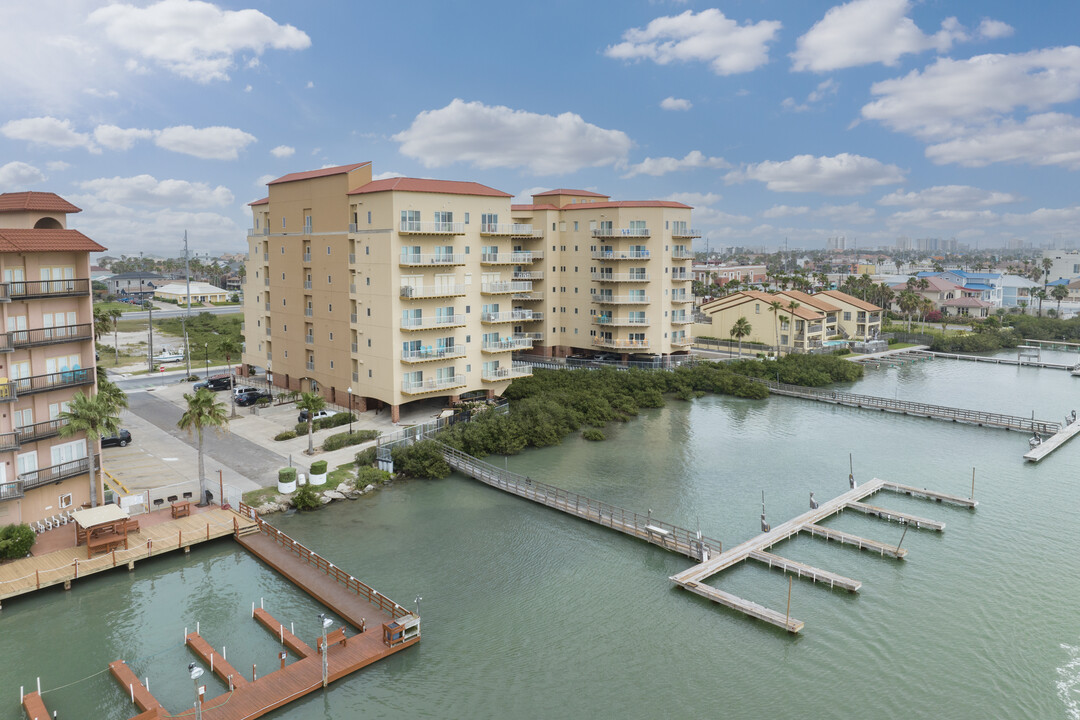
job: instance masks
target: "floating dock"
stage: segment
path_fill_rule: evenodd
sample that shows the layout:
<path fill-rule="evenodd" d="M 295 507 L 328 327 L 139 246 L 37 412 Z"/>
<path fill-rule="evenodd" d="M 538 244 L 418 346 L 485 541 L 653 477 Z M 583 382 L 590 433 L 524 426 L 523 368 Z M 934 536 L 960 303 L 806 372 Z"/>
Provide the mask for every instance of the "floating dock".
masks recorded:
<path fill-rule="evenodd" d="M 1080 432 L 1080 422 L 1073 422 L 1043 441 L 1023 456 L 1025 460 L 1036 463 L 1040 461 Z"/>

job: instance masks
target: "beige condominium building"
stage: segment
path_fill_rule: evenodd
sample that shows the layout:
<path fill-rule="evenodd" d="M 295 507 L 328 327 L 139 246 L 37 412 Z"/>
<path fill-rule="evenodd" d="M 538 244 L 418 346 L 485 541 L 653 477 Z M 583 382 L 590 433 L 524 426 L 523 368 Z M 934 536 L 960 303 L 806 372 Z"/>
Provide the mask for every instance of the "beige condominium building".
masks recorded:
<path fill-rule="evenodd" d="M 561 190 L 535 197 L 532 205 L 512 206 L 510 194 L 473 182 L 396 178 L 373 181 L 370 162 L 286 175 L 268 184 L 269 196 L 254 202 L 245 297 L 245 364 L 268 369 L 276 386 L 321 393 L 332 402 L 360 411 L 389 404 L 395 420 L 402 404 L 429 397 L 496 396 L 515 378 L 530 375 L 530 366 L 514 361 L 515 353 L 561 356 L 581 351 L 666 354 L 690 349 L 690 207 L 672 202 L 615 202 L 593 192 Z"/>
<path fill-rule="evenodd" d="M 67 215 L 81 210 L 51 192 L 0 193 L 0 316 L 4 325 L 0 339 L 0 524 L 40 521 L 91 503 L 91 486 L 98 502 L 103 500 L 100 479 L 90 482 L 88 452 L 101 453 L 98 444 L 88 449 L 85 437 L 59 438 L 60 414 L 76 390 L 91 395 L 96 387 L 89 253 L 106 249 L 78 231 L 67 228 Z"/>

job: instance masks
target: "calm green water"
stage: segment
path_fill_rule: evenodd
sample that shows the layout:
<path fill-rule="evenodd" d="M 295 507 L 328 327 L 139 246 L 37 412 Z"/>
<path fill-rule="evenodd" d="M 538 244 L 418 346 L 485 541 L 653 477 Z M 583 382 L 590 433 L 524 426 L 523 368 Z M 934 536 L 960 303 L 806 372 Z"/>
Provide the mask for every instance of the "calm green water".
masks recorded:
<path fill-rule="evenodd" d="M 331 506 L 314 515 L 273 518 L 275 524 L 406 606 L 422 594 L 423 643 L 270 716 L 277 718 L 553 717 L 898 718 L 1077 718 L 1080 680 L 1079 524 L 1080 441 L 1067 446 L 1036 467 L 1024 464 L 1025 435 L 778 398 L 760 402 L 708 397 L 689 404 L 676 401 L 608 431 L 609 441 L 596 444 L 568 438 L 562 446 L 509 458 L 510 469 L 693 528 L 732 545 L 757 533 L 762 489 L 773 524 L 805 511 L 810 490 L 823 500 L 847 490 L 848 454 L 853 453 L 858 480 L 877 476 L 966 496 L 976 466 L 976 512 L 882 493 L 876 503 L 947 522 L 946 533 L 907 532 L 908 560 L 898 562 L 802 536 L 777 547 L 775 552 L 864 581 L 856 596 L 795 580 L 791 614 L 807 623 L 801 636 L 791 636 L 674 588 L 667 577 L 689 566 L 688 560 L 456 476 L 440 482 L 406 482 L 352 503 Z M 200 621 L 202 634 L 241 669 L 275 667 L 277 645 L 250 617 L 251 603 L 258 601 L 308 639 L 316 633 L 318 608 L 303 594 L 227 542 L 78 583 L 72 592 L 52 591 L 6 605 L 0 616 L 0 717 L 18 717 L 18 685 L 58 688 L 125 658 L 169 709 L 180 711 L 192 702 L 182 631 Z M 871 370 L 855 391 L 1057 419 L 1080 402 L 1080 380 L 1065 372 L 936 360 L 902 368 Z M 45 694 L 49 707 L 67 718 L 128 718 L 135 711 L 106 672 L 87 681 Z M 713 580 L 735 594 L 784 611 L 787 576 L 746 564 Z M 901 527 L 850 512 L 828 524 L 877 540 L 899 542 Z"/>

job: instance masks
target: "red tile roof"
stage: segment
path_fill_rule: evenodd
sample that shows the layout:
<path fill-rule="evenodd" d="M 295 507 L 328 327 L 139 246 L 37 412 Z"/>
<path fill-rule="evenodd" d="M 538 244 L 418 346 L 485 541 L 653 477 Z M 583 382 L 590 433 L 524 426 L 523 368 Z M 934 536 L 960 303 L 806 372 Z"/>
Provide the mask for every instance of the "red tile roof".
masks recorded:
<path fill-rule="evenodd" d="M 351 195 L 388 191 L 413 192 L 500 197 L 514 197 L 512 195 L 478 183 L 471 182 L 436 180 L 401 177 L 396 177 L 370 182 L 347 193 Z"/>
<path fill-rule="evenodd" d="M 48 192 L 40 192 L 26 191 L 28 192 L 8 193 L 0 194 L 0 212 L 13 212 L 26 210 L 70 213 L 78 213 L 82 210 L 54 193 Z"/>
<path fill-rule="evenodd" d="M 554 196 L 559 195 L 593 197 L 602 197 L 606 198 L 610 196 L 600 194 L 593 192 L 583 190 L 565 189 L 555 189 L 548 191 L 534 194 L 533 197 Z"/>
<path fill-rule="evenodd" d="M 824 312 L 839 312 L 840 308 L 828 302 L 823 298 L 818 295 L 812 295 L 796 290 L 787 290 L 779 293 L 796 301 L 816 308 Z"/>
<path fill-rule="evenodd" d="M 269 200 L 270 200 L 269 196 L 260 199 L 252 202 L 247 205 L 254 206 L 258 205 L 269 204 Z"/>
<path fill-rule="evenodd" d="M 515 204 L 510 206 L 512 211 L 546 210 L 558 210 L 559 208 L 552 204 Z"/>
<path fill-rule="evenodd" d="M 615 201 L 573 204 L 564 206 L 558 209 L 565 210 L 585 210 L 601 208 L 644 207 L 660 207 L 686 209 L 694 209 L 690 206 L 682 203 L 671 201 L 661 201 L 652 200 L 648 201 Z"/>
<path fill-rule="evenodd" d="M 973 296 L 964 296 L 950 299 L 942 303 L 942 306 L 949 307 L 984 308 L 993 307 L 992 303 L 985 301 Z"/>
<path fill-rule="evenodd" d="M 876 312 L 882 309 L 874 304 L 867 302 L 838 290 L 827 290 L 818 294 L 820 294 L 855 307 L 860 310 Z"/>
<path fill-rule="evenodd" d="M 768 303 L 779 302 L 783 305 L 781 312 L 787 314 L 792 314 L 787 305 L 794 299 L 778 294 L 770 294 L 758 291 L 740 291 L 722 297 L 702 305 L 700 309 L 704 312 L 715 308 L 719 311 L 729 307 L 752 301 Z M 794 310 L 794 315 L 807 320 L 819 319 L 823 317 L 823 313 L 800 303 L 795 300 L 798 305 Z"/>
<path fill-rule="evenodd" d="M 277 179 L 271 181 L 266 185 L 271 185 L 334 175 L 347 173 L 364 166 L 370 164 L 370 160 L 366 162 L 357 163 L 327 168 L 323 168 L 318 170 L 294 173 L 288 174 Z"/>
<path fill-rule="evenodd" d="M 101 252 L 107 249 L 76 230 L 64 229 L 0 229 L 0 252 L 35 252 L 58 251 L 80 251 Z"/>

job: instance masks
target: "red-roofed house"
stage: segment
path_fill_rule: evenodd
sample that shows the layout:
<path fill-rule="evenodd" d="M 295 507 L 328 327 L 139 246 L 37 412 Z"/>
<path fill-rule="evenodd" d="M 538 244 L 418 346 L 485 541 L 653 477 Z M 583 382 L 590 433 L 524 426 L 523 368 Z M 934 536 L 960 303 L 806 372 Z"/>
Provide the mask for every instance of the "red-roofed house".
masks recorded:
<path fill-rule="evenodd" d="M 0 524 L 42 522 L 48 518 L 79 509 L 85 504 L 104 502 L 101 479 L 91 479 L 89 453 L 100 456 L 100 442 L 89 445 L 84 435 L 60 439 L 56 429 L 64 423 L 60 415 L 76 391 L 91 395 L 96 389 L 95 359 L 89 253 L 106 249 L 75 229 L 67 229 L 67 215 L 81 210 L 52 192 L 0 193 L 0 316 L 5 327 L 0 334 L 0 431 Z"/>
<path fill-rule="evenodd" d="M 828 313 L 836 311 L 833 305 L 823 302 L 809 302 L 801 297 L 748 290 L 733 293 L 704 304 L 700 307 L 700 311 L 711 318 L 713 336 L 722 339 L 731 338 L 731 330 L 739 319 L 746 319 L 750 326 L 750 335 L 743 337 L 743 342 L 760 344 L 776 348 L 778 342 L 781 352 L 808 352 L 821 347 L 828 338 L 827 329 Z M 826 306 L 831 309 L 827 311 L 818 306 Z M 774 303 L 780 306 L 774 310 Z"/>

